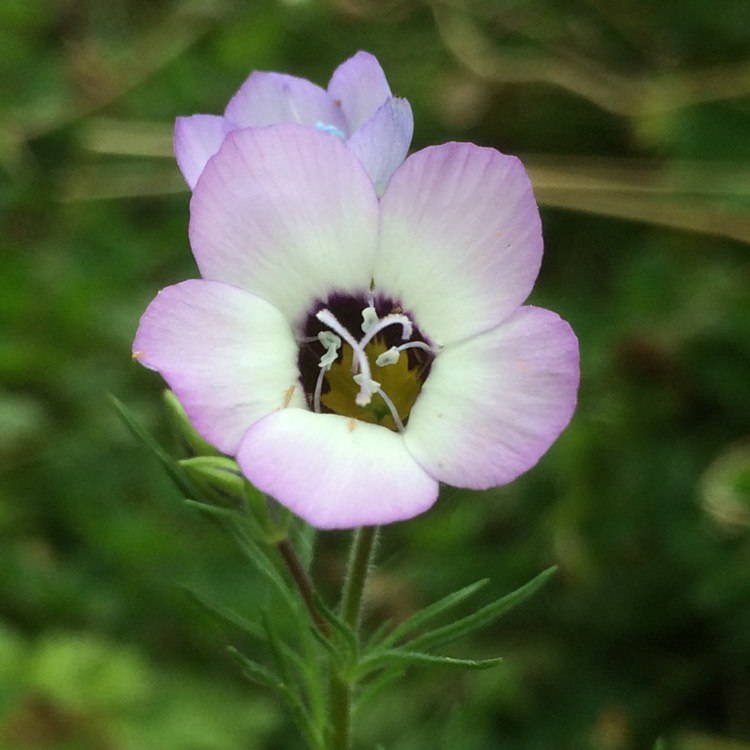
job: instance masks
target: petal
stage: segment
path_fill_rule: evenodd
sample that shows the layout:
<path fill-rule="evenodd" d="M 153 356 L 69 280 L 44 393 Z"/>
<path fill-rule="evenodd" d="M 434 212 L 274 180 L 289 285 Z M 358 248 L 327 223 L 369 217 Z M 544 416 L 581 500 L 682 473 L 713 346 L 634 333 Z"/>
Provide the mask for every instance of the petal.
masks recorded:
<path fill-rule="evenodd" d="M 463 143 L 452 143 L 422 150 L 409 157 L 391 178 L 381 201 L 381 239 L 374 278 L 377 288 L 395 297 L 415 315 L 418 325 L 438 344 L 445 345 L 492 328 L 513 312 L 528 296 L 538 273 L 542 254 L 541 223 L 529 179 L 519 160 L 490 149 Z"/>
<path fill-rule="evenodd" d="M 281 123 L 294 123 L 310 126 L 319 124 L 332 125 L 348 135 L 347 126 L 344 116 L 324 89 L 304 79 L 272 72 L 253 72 L 247 79 L 227 105 L 224 115 L 238 127 L 259 127 Z"/>
<path fill-rule="evenodd" d="M 350 137 L 347 144 L 362 162 L 375 185 L 378 193 L 382 193 L 394 171 L 399 167 L 406 157 L 413 134 L 413 119 L 411 107 L 405 99 L 390 98 L 379 108 L 373 117 L 368 120 Z"/>
<path fill-rule="evenodd" d="M 394 522 L 412 517 L 427 510 L 437 499 L 438 483 L 415 462 L 406 449 L 401 435 L 386 428 L 331 414 L 319 414 L 299 409 L 287 409 L 275 413 L 258 423 L 248 432 L 239 449 L 237 460 L 248 479 L 257 487 L 273 497 L 309 523 L 319 528 L 345 528 Z"/>
<path fill-rule="evenodd" d="M 283 315 L 268 303 L 240 289 L 222 283 L 199 280 L 191 280 L 163 289 L 151 303 L 142 317 L 133 347 L 135 359 L 147 367 L 159 371 L 174 392 L 197 431 L 223 452 L 234 454 L 243 435 L 250 425 L 275 410 L 287 405 L 303 406 L 304 398 L 298 385 L 297 346 Z"/>
<path fill-rule="evenodd" d="M 195 115 L 190 117 L 178 117 L 175 124 L 174 149 L 178 165 L 189 187 L 193 189 L 209 158 L 218 151 L 226 135 L 233 127 L 224 117 L 212 115 Z"/>
<path fill-rule="evenodd" d="M 455 486 L 481 489 L 508 483 L 535 464 L 569 423 L 575 408 L 579 378 L 579 360 L 577 339 L 567 323 L 548 310 L 528 306 L 522 308 L 500 326 L 475 338 L 444 350 L 437 357 L 410 416 L 405 435 L 407 447 L 418 462 L 437 479 Z"/>
<path fill-rule="evenodd" d="M 352 133 L 371 117 L 386 100 L 391 97 L 391 91 L 384 73 L 377 59 L 367 52 L 360 51 L 343 63 L 334 71 L 328 86 L 329 97 L 343 112 L 349 127 L 349 133 Z"/>
<path fill-rule="evenodd" d="M 326 299 L 332 290 L 359 291 L 369 289 L 376 248 L 378 201 L 372 183 L 358 160 L 337 137 L 294 125 L 280 125 L 259 129 L 250 128 L 229 133 L 220 151 L 210 160 L 192 196 L 190 234 L 195 257 L 203 277 L 234 284 L 265 298 L 296 323 L 316 298 Z"/>

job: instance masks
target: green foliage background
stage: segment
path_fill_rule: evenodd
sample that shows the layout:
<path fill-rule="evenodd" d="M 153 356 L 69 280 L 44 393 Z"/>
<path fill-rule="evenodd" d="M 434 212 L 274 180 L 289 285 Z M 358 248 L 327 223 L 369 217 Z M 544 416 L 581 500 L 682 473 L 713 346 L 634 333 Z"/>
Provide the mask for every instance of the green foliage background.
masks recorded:
<path fill-rule="evenodd" d="M 661 736 L 665 750 L 739 750 L 750 747 L 750 54 L 750 5 L 746 1 L 552 0 L 196 0 L 190 1 L 6 0 L 0 6 L 0 658 L 0 748 L 213 750 L 297 748 L 292 729 L 269 695 L 241 681 L 222 647 L 243 644 L 191 605 L 182 588 L 195 588 L 250 615 L 264 592 L 227 539 L 184 505 L 156 464 L 126 433 L 105 397 L 114 392 L 168 445 L 158 378 L 130 362 L 130 345 L 140 314 L 159 287 L 196 275 L 187 240 L 188 196 L 170 153 L 173 117 L 220 110 L 251 69 L 281 70 L 325 84 L 336 65 L 362 47 L 379 56 L 395 92 L 410 99 L 417 123 L 413 147 L 466 139 L 525 157 L 542 207 L 546 241 L 545 265 L 531 301 L 553 308 L 572 323 L 581 341 L 583 376 L 579 410 L 570 428 L 534 470 L 510 486 L 481 494 L 448 490 L 430 514 L 387 529 L 372 586 L 371 614 L 399 621 L 420 606 L 478 578 L 491 576 L 488 597 L 516 587 L 552 562 L 561 569 L 554 583 L 479 639 L 459 646 L 470 657 L 506 655 L 503 666 L 484 673 L 410 672 L 361 716 L 360 747 L 396 750 L 625 750 L 650 747 Z M 334 592 L 341 578 L 346 538 L 328 533 L 320 539 L 315 570 Z"/>

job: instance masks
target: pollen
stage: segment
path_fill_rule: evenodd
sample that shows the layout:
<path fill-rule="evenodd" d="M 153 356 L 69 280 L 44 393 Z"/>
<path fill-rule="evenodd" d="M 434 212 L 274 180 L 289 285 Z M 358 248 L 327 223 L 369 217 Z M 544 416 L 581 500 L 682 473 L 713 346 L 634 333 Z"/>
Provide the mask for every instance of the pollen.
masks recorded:
<path fill-rule="evenodd" d="M 141 351 L 134 351 L 132 354 L 132 359 L 136 361 L 140 361 L 145 355 L 145 352 Z"/>
<path fill-rule="evenodd" d="M 283 400 L 283 408 L 288 408 L 290 404 L 296 388 L 296 384 L 292 384 L 285 392 Z"/>

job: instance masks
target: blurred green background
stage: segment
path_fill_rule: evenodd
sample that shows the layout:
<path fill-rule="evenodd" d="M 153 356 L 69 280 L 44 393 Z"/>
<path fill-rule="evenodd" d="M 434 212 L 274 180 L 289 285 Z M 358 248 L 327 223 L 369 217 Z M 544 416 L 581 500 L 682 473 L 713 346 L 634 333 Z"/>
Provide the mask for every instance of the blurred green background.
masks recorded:
<path fill-rule="evenodd" d="M 113 392 L 168 446 L 170 437 L 161 403 L 159 378 L 130 362 L 130 345 L 140 315 L 159 287 L 196 275 L 187 240 L 188 195 L 170 153 L 175 115 L 220 111 L 251 69 L 279 70 L 326 84 L 333 68 L 360 48 L 379 56 L 395 93 L 410 99 L 415 113 L 414 149 L 448 140 L 468 140 L 525 157 L 543 210 L 546 258 L 532 301 L 559 311 L 580 337 L 583 373 L 579 410 L 570 428 L 534 470 L 510 486 L 481 494 L 447 490 L 433 512 L 387 529 L 372 586 L 371 614 L 396 620 L 452 590 L 489 575 L 488 598 L 512 589 L 552 562 L 560 567 L 554 583 L 475 641 L 458 644 L 459 655 L 507 657 L 503 666 L 483 673 L 412 672 L 370 706 L 361 720 L 361 747 L 394 750 L 636 750 L 663 738 L 663 750 L 740 750 L 750 748 L 750 22 L 748 0 L 570 0 L 197 0 L 191 1 L 3 0 L 0 12 L 0 749 L 286 750 L 300 746 L 273 697 L 243 682 L 222 649 L 239 638 L 190 604 L 184 586 L 251 613 L 259 584 L 229 541 L 184 504 L 154 461 L 122 427 L 106 397 Z M 334 589 L 342 572 L 346 538 L 328 533 L 320 539 L 315 572 Z"/>

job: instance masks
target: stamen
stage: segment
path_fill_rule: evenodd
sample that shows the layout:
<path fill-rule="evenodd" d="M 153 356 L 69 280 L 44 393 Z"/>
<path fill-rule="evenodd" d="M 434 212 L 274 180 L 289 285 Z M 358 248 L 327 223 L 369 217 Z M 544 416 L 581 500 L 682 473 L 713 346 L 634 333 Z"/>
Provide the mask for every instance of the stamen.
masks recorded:
<path fill-rule="evenodd" d="M 313 396 L 313 406 L 316 413 L 321 411 L 321 405 L 323 382 L 326 374 L 338 358 L 342 340 L 352 348 L 351 372 L 354 383 L 360 387 L 354 402 L 361 407 L 369 406 L 374 395 L 380 395 L 387 407 L 399 432 L 404 432 L 405 428 L 394 403 L 382 389 L 380 383 L 372 378 L 372 371 L 366 348 L 382 331 L 393 325 L 401 326 L 401 338 L 406 343 L 391 347 L 377 356 L 375 363 L 379 368 L 399 363 L 401 352 L 410 349 L 421 349 L 434 355 L 436 350 L 424 341 L 409 341 L 414 331 L 413 323 L 408 316 L 400 312 L 394 312 L 379 318 L 373 300 L 368 298 L 368 306 L 363 309 L 361 329 L 364 335 L 358 342 L 354 334 L 336 318 L 329 309 L 321 309 L 315 316 L 328 330 L 321 331 L 316 337 L 326 350 L 319 363 L 320 370 L 315 385 Z"/>
<path fill-rule="evenodd" d="M 399 352 L 412 348 L 418 348 L 428 352 L 432 354 L 436 354 L 435 349 L 429 345 L 425 342 L 417 340 L 418 341 L 412 341 L 401 345 L 397 347 Z"/>
<path fill-rule="evenodd" d="M 323 381 L 328 368 L 321 367 L 318 374 L 314 391 L 313 400 L 313 405 L 315 413 L 321 413 L 321 398 Z"/>
<path fill-rule="evenodd" d="M 390 325 L 396 325 L 400 324 L 402 327 L 402 339 L 406 340 L 410 338 L 413 332 L 413 324 L 407 316 L 402 314 L 388 314 L 381 319 L 372 327 L 367 331 L 365 337 L 360 341 L 360 346 L 364 349 L 371 340 L 379 333 Z"/>
<path fill-rule="evenodd" d="M 399 432 L 402 433 L 406 430 L 402 422 L 393 402 L 381 388 L 378 388 L 376 392 L 381 397 L 388 407 Z"/>
<path fill-rule="evenodd" d="M 324 368 L 328 370 L 338 357 L 338 351 L 341 346 L 341 339 L 337 336 L 329 331 L 323 331 L 318 334 L 318 339 L 322 345 L 326 348 L 326 352 L 320 359 L 319 367 Z"/>
<path fill-rule="evenodd" d="M 363 321 L 361 325 L 361 330 L 366 334 L 376 325 L 378 324 L 379 320 L 375 307 L 371 305 L 362 310 L 362 315 Z"/>
<path fill-rule="evenodd" d="M 316 313 L 316 318 L 322 323 L 335 331 L 346 343 L 350 345 L 353 351 L 353 359 L 359 364 L 360 374 L 362 379 L 360 391 L 355 399 L 356 405 L 364 406 L 368 405 L 372 399 L 373 392 L 369 390 L 369 383 L 372 381 L 369 361 L 362 344 L 356 341 L 348 330 L 343 326 L 339 322 L 333 314 L 328 309 L 324 309 Z"/>
<path fill-rule="evenodd" d="M 376 358 L 376 366 L 382 367 L 395 364 L 399 361 L 400 355 L 400 348 L 394 346 L 382 353 Z"/>

